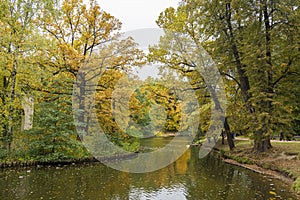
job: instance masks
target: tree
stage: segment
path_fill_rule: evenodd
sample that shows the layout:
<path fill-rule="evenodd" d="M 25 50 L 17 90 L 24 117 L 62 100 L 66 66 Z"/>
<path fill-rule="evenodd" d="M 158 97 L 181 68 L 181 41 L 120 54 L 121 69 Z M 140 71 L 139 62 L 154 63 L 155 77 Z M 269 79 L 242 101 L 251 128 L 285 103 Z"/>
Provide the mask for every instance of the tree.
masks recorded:
<path fill-rule="evenodd" d="M 214 64 L 210 57 L 202 47 L 202 39 L 191 32 L 197 30 L 193 27 L 189 30 L 188 28 L 190 24 L 187 24 L 188 18 L 183 6 L 180 6 L 177 11 L 172 8 L 167 9 L 164 13 L 161 14 L 157 22 L 160 27 L 165 29 L 165 35 L 161 40 L 159 45 L 150 48 L 149 61 L 157 61 L 162 63 L 171 68 L 181 72 L 189 81 L 191 89 L 195 91 L 198 97 L 199 103 L 202 107 L 205 104 L 210 104 L 213 115 L 218 115 L 215 121 L 211 121 L 209 125 L 212 129 L 219 130 L 219 122 L 225 123 L 225 128 L 228 137 L 229 144 L 231 149 L 235 147 L 230 133 L 230 129 L 226 119 L 223 115 L 224 109 L 224 105 L 220 96 L 217 91 L 221 91 L 222 80 L 217 78 L 218 72 L 213 68 Z M 217 136 L 214 134 L 212 135 L 208 135 L 208 138 Z M 207 100 L 206 97 L 211 98 L 211 102 Z M 210 122 L 204 122 L 205 124 Z"/>
<path fill-rule="evenodd" d="M 178 97 L 176 97 L 175 91 L 171 88 L 167 88 L 159 81 L 148 78 L 146 81 L 147 84 L 145 84 L 136 90 L 134 94 L 133 99 L 130 103 L 131 116 L 134 122 L 140 126 L 145 127 L 145 129 L 140 131 L 141 133 L 150 132 L 150 135 L 162 134 L 167 133 L 176 133 L 179 131 L 182 118 L 181 113 L 182 113 L 181 108 Z M 151 125 L 151 127 L 148 126 Z"/>
<path fill-rule="evenodd" d="M 132 38 L 125 38 L 119 33 L 121 26 L 119 20 L 102 10 L 95 0 L 91 0 L 89 5 L 84 4 L 82 0 L 50 1 L 6 1 L 1 2 L 0 20 L 1 28 L 0 52 L 1 56 L 0 65 L 1 69 L 0 74 L 1 136 L 1 140 L 6 148 L 10 149 L 13 132 L 12 127 L 20 126 L 21 110 L 21 101 L 33 96 L 37 104 L 34 109 L 38 116 L 34 118 L 34 129 L 26 133 L 38 133 L 41 140 L 44 136 L 45 142 L 52 137 L 67 133 L 72 135 L 75 127 L 70 125 L 73 113 L 72 106 L 73 85 L 77 78 L 86 87 L 79 87 L 82 99 L 79 110 L 87 113 L 90 108 L 88 95 L 91 92 L 84 89 L 89 87 L 84 83 L 91 83 L 108 70 L 113 69 L 129 73 L 131 66 L 140 66 L 143 62 L 143 53 L 137 49 Z M 89 115 L 82 115 L 80 121 L 84 122 L 78 126 L 79 132 L 88 131 Z M 48 130 L 44 128 L 55 120 L 66 116 L 70 117 L 56 124 L 56 129 Z M 58 115 L 50 117 L 56 111 Z M 93 67 L 89 68 L 92 63 L 96 63 Z M 46 119 L 36 119 L 41 117 Z M 61 106 L 55 104 L 63 104 Z"/>
<path fill-rule="evenodd" d="M 89 154 L 85 151 L 82 145 L 79 141 L 75 141 L 77 136 L 75 127 L 73 122 L 73 118 L 70 117 L 72 114 L 70 97 L 67 95 L 53 95 L 43 94 L 45 95 L 40 95 L 38 99 L 41 103 L 37 104 L 36 113 L 34 117 L 34 126 L 32 129 L 25 131 L 28 139 L 28 152 L 31 157 L 41 161 L 58 160 L 66 160 L 76 158 L 81 158 Z"/>
<path fill-rule="evenodd" d="M 0 30 L 1 34 L 0 51 L 1 56 L 0 65 L 1 69 L 0 78 L 0 83 L 1 91 L 0 95 L 1 101 L 1 137 L 5 148 L 10 150 L 13 139 L 13 129 L 16 123 L 14 121 L 20 121 L 20 116 L 17 111 L 20 110 L 21 106 L 22 96 L 26 95 L 24 88 L 20 81 L 23 75 L 20 71 L 25 71 L 28 66 L 30 65 L 28 61 L 30 57 L 32 57 L 36 49 L 34 47 L 36 44 L 38 34 L 36 27 L 37 14 L 45 2 L 32 0 L 25 1 L 17 0 L 12 1 L 10 0 L 1 0 L 0 23 L 1 25 Z"/>
<path fill-rule="evenodd" d="M 288 105 L 288 98 L 283 96 L 279 90 L 280 86 L 284 81 L 290 82 L 298 72 L 297 65 L 299 54 L 299 43 L 295 42 L 287 44 L 292 41 L 296 41 L 299 37 L 298 22 L 295 20 L 299 18 L 299 6 L 293 1 L 281 2 L 269 0 L 255 1 L 210 1 L 209 3 L 199 0 L 184 1 L 184 4 L 176 10 L 171 8 L 161 14 L 157 22 L 161 27 L 178 31 L 187 35 L 197 41 L 201 42 L 219 65 L 221 72 L 226 78 L 228 84 L 229 94 L 229 98 L 232 103 L 242 100 L 240 115 L 245 123 L 241 126 L 236 126 L 236 128 L 253 134 L 254 140 L 254 150 L 259 151 L 265 151 L 271 147 L 270 141 L 270 137 L 277 128 L 278 123 L 286 124 L 290 124 L 293 117 L 289 114 L 291 110 Z M 237 111 L 229 111 L 229 116 L 228 121 L 236 115 Z M 291 87 L 289 87 L 290 92 L 295 93 Z M 281 110 L 278 105 L 284 105 Z"/>
<path fill-rule="evenodd" d="M 93 130 L 89 130 L 89 125 L 94 119 L 91 115 L 92 103 L 95 93 L 92 92 L 96 90 L 95 86 L 99 84 L 99 78 L 106 72 L 110 70 L 118 70 L 122 72 L 128 72 L 132 66 L 137 66 L 143 63 L 143 53 L 137 49 L 135 44 L 132 38 L 125 38 L 119 33 L 121 26 L 119 20 L 102 10 L 95 0 L 89 1 L 89 6 L 85 5 L 82 0 L 64 0 L 61 4 L 55 5 L 49 13 L 41 17 L 43 29 L 50 39 L 54 48 L 49 48 L 45 55 L 48 59 L 38 64 L 49 72 L 53 75 L 49 76 L 48 85 L 51 89 L 52 93 L 59 94 L 63 92 L 56 87 L 52 87 L 52 83 L 56 80 L 62 77 L 68 77 L 68 81 L 64 82 L 65 89 L 63 91 L 71 96 L 73 93 L 74 113 L 78 135 L 78 140 L 85 135 L 87 135 Z M 112 76 L 109 84 L 114 83 L 116 77 Z M 120 140 L 128 138 L 121 134 Z M 108 133 L 113 134 L 114 130 L 112 128 Z M 75 81 L 75 86 L 73 91 L 73 85 Z M 116 136 L 119 133 L 115 132 Z"/>

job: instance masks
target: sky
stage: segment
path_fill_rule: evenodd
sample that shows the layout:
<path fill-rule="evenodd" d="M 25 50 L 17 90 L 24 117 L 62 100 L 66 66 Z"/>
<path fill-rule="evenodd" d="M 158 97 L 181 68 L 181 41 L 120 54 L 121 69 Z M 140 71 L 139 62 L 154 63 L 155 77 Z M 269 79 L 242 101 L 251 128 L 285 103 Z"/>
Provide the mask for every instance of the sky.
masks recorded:
<path fill-rule="evenodd" d="M 155 22 L 158 18 L 159 14 L 169 7 L 177 7 L 180 0 L 98 0 L 100 7 L 105 11 L 117 18 L 122 22 L 122 31 L 130 31 L 135 29 L 148 28 L 158 28 Z"/>
<path fill-rule="evenodd" d="M 163 33 L 163 31 L 158 29 L 158 27 L 155 22 L 158 18 L 159 14 L 167 8 L 172 7 L 176 8 L 181 0 L 97 0 L 100 6 L 104 11 L 109 13 L 118 19 L 122 22 L 122 27 L 121 32 L 125 32 L 125 36 L 132 36 L 139 45 L 139 48 L 144 50 L 148 48 L 149 45 L 153 45 L 158 43 L 160 37 Z M 135 73 L 141 80 L 145 80 L 148 76 L 155 77 L 159 77 L 159 73 L 158 66 L 152 64 L 148 64 L 141 68 L 136 68 Z"/>

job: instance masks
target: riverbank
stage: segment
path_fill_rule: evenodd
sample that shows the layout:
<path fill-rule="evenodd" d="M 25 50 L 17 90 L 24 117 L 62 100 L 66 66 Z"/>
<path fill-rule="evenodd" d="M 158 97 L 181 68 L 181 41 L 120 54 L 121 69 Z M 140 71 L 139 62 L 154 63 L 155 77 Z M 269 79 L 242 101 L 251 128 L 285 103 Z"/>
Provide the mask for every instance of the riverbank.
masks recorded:
<path fill-rule="evenodd" d="M 120 160 L 124 160 L 133 158 L 137 156 L 137 153 L 129 153 L 125 154 L 118 154 L 110 156 L 92 157 L 77 158 L 72 159 L 43 161 L 35 160 L 16 160 L 0 161 L 0 169 L 9 168 L 18 168 L 27 167 L 46 166 L 50 166 L 69 165 L 80 164 L 84 163 L 103 162 L 114 162 Z"/>
<path fill-rule="evenodd" d="M 114 162 L 119 160 L 123 160 L 130 159 L 136 157 L 138 152 L 141 152 L 145 149 L 141 148 L 137 152 L 118 154 L 112 155 L 109 153 L 109 156 L 105 156 L 95 157 L 89 154 L 87 151 L 82 153 L 79 155 L 71 156 L 73 157 L 63 155 L 61 156 L 55 156 L 48 154 L 46 158 L 41 156 L 24 156 L 16 155 L 8 156 L 0 158 L 0 168 L 9 168 L 14 167 L 12 168 L 27 167 L 33 167 L 39 165 L 39 166 L 62 165 L 86 163 L 95 162 Z M 161 135 L 157 135 L 149 138 L 174 138 L 177 134 L 170 132 Z"/>
<path fill-rule="evenodd" d="M 253 141 L 246 139 L 240 138 L 236 138 L 235 142 L 236 148 L 232 151 L 230 151 L 227 144 L 223 145 L 219 141 L 215 147 L 219 154 L 225 162 L 243 167 L 259 173 L 269 175 L 275 178 L 279 179 L 283 181 L 290 186 L 292 191 L 300 195 L 300 143 L 291 141 L 287 142 L 277 141 L 272 141 L 273 148 L 265 153 L 255 153 L 252 151 Z"/>

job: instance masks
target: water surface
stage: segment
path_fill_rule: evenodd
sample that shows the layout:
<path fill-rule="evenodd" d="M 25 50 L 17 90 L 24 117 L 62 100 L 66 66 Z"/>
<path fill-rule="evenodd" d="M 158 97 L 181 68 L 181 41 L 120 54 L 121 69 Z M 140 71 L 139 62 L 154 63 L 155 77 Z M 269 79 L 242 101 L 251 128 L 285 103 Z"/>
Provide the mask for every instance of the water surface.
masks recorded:
<path fill-rule="evenodd" d="M 48 167 L 13 170 L 4 170 L 0 172 L 0 200 L 9 200 L 22 199 L 26 200 L 49 199 L 74 199 L 78 200 L 97 199 L 112 199 L 117 200 L 122 199 L 163 200 L 168 199 L 177 200 L 183 200 L 187 199 L 194 200 L 217 200 L 226 199 L 230 200 L 253 199 L 263 200 L 272 199 L 294 199 L 289 192 L 289 188 L 279 181 L 236 166 L 226 164 L 212 155 L 210 155 L 202 159 L 198 158 L 199 149 L 196 147 L 191 147 L 179 160 L 160 170 L 154 172 L 143 174 L 132 174 L 115 170 L 98 163 L 79 165 L 75 165 L 56 167 Z M 169 142 L 170 138 L 148 139 L 143 142 L 144 146 L 150 149 L 159 147 Z"/>

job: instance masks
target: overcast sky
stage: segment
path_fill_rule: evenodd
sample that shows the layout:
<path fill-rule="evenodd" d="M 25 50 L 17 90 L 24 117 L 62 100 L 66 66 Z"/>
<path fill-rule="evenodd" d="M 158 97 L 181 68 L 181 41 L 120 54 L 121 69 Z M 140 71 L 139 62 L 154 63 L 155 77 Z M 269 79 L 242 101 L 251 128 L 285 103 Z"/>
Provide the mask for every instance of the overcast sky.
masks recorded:
<path fill-rule="evenodd" d="M 122 31 L 129 31 L 134 29 L 147 28 L 157 28 L 156 21 L 160 13 L 169 7 L 177 7 L 180 0 L 98 0 L 100 7 L 105 11 L 111 14 L 117 18 L 121 21 L 123 25 L 122 27 Z"/>
<path fill-rule="evenodd" d="M 181 0 L 97 0 L 101 8 L 115 17 L 119 19 L 122 23 L 122 32 L 126 32 L 126 36 L 130 36 L 134 38 L 136 42 L 140 44 L 140 48 L 144 50 L 148 48 L 149 45 L 153 45 L 157 43 L 160 37 L 163 33 L 161 30 L 152 28 L 158 28 L 155 22 L 158 18 L 159 14 L 169 7 L 177 7 L 180 1 Z M 145 80 L 148 76 L 157 77 L 159 72 L 156 65 L 147 65 L 141 68 L 136 68 L 136 72 L 135 74 L 139 76 L 141 80 Z"/>

